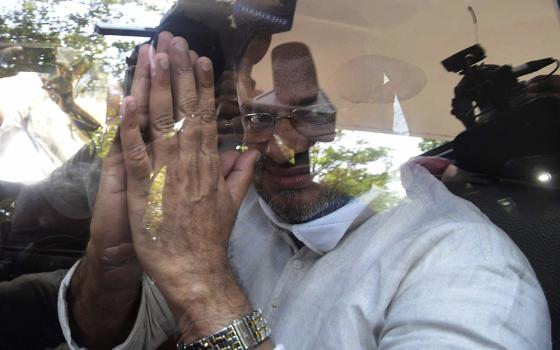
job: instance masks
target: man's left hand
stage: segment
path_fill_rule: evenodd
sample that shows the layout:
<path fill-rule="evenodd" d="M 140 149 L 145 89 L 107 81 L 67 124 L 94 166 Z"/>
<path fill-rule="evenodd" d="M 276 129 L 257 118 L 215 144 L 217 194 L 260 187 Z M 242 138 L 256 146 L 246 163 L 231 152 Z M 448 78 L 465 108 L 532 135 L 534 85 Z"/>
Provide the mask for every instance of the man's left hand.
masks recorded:
<path fill-rule="evenodd" d="M 227 255 L 229 238 L 241 202 L 251 182 L 252 174 L 258 153 L 254 151 L 239 154 L 235 152 L 221 157 L 218 151 L 212 63 L 208 58 L 199 58 L 189 51 L 186 40 L 163 33 L 160 37 L 157 51 L 152 49 L 151 60 L 151 82 L 145 85 L 145 96 L 149 96 L 149 121 L 151 125 L 169 125 L 173 122 L 184 121 L 179 132 L 170 134 L 169 129 L 153 134 L 151 146 L 145 144 L 139 130 L 138 101 L 133 97 L 126 98 L 124 117 L 121 127 L 121 137 L 127 176 L 127 202 L 134 247 L 139 261 L 165 297 L 183 333 L 193 339 L 210 334 L 224 327 L 229 321 L 250 312 L 251 308 L 235 279 Z"/>

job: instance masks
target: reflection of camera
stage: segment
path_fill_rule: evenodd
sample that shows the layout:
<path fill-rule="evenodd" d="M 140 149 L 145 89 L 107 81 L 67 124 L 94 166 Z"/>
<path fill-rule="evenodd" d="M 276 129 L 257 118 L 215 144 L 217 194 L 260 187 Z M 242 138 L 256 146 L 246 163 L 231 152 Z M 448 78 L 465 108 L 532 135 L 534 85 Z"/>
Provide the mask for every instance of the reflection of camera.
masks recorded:
<path fill-rule="evenodd" d="M 486 58 L 484 49 L 477 44 L 459 52 L 441 62 L 448 71 L 459 73 L 464 76 L 455 89 L 455 97 L 452 104 L 452 113 L 464 124 L 467 129 L 471 128 L 486 121 L 501 117 L 506 117 L 510 110 L 526 103 L 527 99 L 525 85 L 517 81 L 518 77 L 535 72 L 555 62 L 553 58 L 532 61 L 517 67 L 506 65 L 500 66 L 483 64 L 475 65 Z"/>
<path fill-rule="evenodd" d="M 296 0 L 270 0 L 266 1 L 240 0 L 234 2 L 213 0 L 188 0 L 177 2 L 163 17 L 157 31 L 169 31 L 175 35 L 182 36 L 188 40 L 190 48 L 200 55 L 210 57 L 214 64 L 214 69 L 217 77 L 222 71 L 233 69 L 254 36 L 258 33 L 264 33 L 271 34 L 289 31 L 292 26 L 296 3 Z"/>
<path fill-rule="evenodd" d="M 464 76 L 454 90 L 455 96 L 452 103 L 452 112 L 465 126 L 467 130 L 458 135 L 453 143 L 454 156 L 459 166 L 469 171 L 534 183 L 538 175 L 529 170 L 535 164 L 552 174 L 560 174 L 560 101 L 552 97 L 530 98 L 524 83 L 517 81 L 518 77 L 535 72 L 557 61 L 552 58 L 532 61 L 517 67 L 477 64 L 486 57 L 483 48 L 477 44 L 446 59 L 442 63 L 448 71 L 457 72 Z M 519 169 L 519 164 L 523 164 L 523 169 Z"/>
<path fill-rule="evenodd" d="M 259 27 L 271 33 L 277 33 L 291 30 L 297 0 L 239 0 L 234 3 L 233 8 L 233 16 L 237 22 L 244 23 L 254 27 Z"/>
<path fill-rule="evenodd" d="M 157 47 L 157 32 L 168 31 L 175 35 L 188 39 L 189 47 L 200 55 L 208 57 L 212 60 L 215 78 L 218 79 L 225 70 L 234 70 L 237 64 L 255 35 L 268 35 L 291 30 L 297 0 L 270 0 L 263 3 L 251 0 L 239 0 L 235 2 L 216 0 L 187 0 L 177 2 L 162 18 L 160 24 L 157 28 L 143 28 L 106 24 L 97 24 L 96 33 L 104 35 L 128 35 L 152 37 L 152 44 Z M 129 67 L 125 78 L 126 94 L 129 90 L 137 57 L 137 50 L 127 61 Z M 260 50 L 257 54 L 264 56 L 268 44 L 264 51 Z"/>
<path fill-rule="evenodd" d="M 560 98 L 552 97 L 555 92 L 547 95 L 528 94 L 524 83 L 516 81 L 518 77 L 536 71 L 556 60 L 552 59 L 537 60 L 517 67 L 476 64 L 486 57 L 480 45 L 463 51 L 445 60 L 443 65 L 450 71 L 462 73 L 463 77 L 455 89 L 455 97 L 453 101 L 453 114 L 463 122 L 467 129 L 457 136 L 452 144 L 452 153 L 442 145 L 437 152 L 455 159 L 458 166 L 466 171 L 448 172 L 444 179 L 447 188 L 456 195 L 473 203 L 511 238 L 528 258 L 547 298 L 552 324 L 553 344 L 559 344 L 560 301 L 558 287 L 560 267 L 558 256 L 560 245 L 560 207 L 558 199 L 560 191 Z M 543 79 L 559 79 L 551 74 Z"/>

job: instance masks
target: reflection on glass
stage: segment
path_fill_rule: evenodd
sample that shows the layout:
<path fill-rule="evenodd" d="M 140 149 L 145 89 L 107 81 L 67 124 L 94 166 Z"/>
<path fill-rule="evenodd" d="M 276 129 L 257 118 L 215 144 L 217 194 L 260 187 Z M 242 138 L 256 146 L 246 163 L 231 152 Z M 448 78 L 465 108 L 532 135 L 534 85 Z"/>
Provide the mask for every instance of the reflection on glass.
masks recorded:
<path fill-rule="evenodd" d="M 180 20 L 170 25 L 187 32 L 190 45 L 200 44 L 199 55 L 214 55 L 219 142 L 221 150 L 257 148 L 261 151 L 253 183 L 261 205 L 252 214 L 238 218 L 251 229 L 257 215 L 274 216 L 260 211 L 267 206 L 303 242 L 291 225 L 312 223 L 346 206 L 357 212 L 368 207 L 351 205 L 367 203 L 374 213 L 392 207 L 403 194 L 396 167 L 412 156 L 442 144 L 440 140 L 398 137 L 366 132 L 383 130 L 395 133 L 451 137 L 458 125 L 446 128 L 453 83 L 438 64 L 454 48 L 457 28 L 443 31 L 441 23 L 463 23 L 455 14 L 461 2 L 443 8 L 442 21 L 428 21 L 419 5 L 402 6 L 390 1 L 361 1 L 332 8 L 331 4 L 300 0 L 294 30 L 271 39 L 272 33 L 290 30 L 295 1 L 268 0 L 264 1 L 180 0 L 185 11 L 170 14 Z M 8 147 L 17 164 L 38 166 L 28 149 L 49 155 L 52 164 L 42 177 L 69 157 L 77 147 L 86 144 L 91 151 L 78 167 L 74 162 L 36 186 L 53 188 L 52 179 L 61 179 L 54 191 L 61 200 L 74 199 L 68 207 L 89 215 L 97 187 L 99 160 L 105 158 L 118 135 L 120 92 L 107 92 L 110 82 L 120 79 L 126 65 L 133 72 L 134 61 L 124 59 L 138 42 L 89 35 L 89 26 L 101 19 L 143 22 L 138 8 L 162 5 L 154 0 L 131 4 L 126 1 L 79 1 L 80 11 L 66 10 L 60 4 L 75 4 L 71 1 L 13 1 L 19 5 L 5 12 L 0 20 L 0 77 L 23 79 L 27 73 L 36 77 L 42 100 L 52 108 L 33 107 L 13 113 L 1 110 L 0 145 Z M 440 227 L 456 224 L 437 220 L 459 217 L 471 209 L 458 206 L 455 212 L 445 212 L 448 203 L 460 202 L 450 197 L 422 210 L 423 203 L 447 192 L 440 182 L 418 169 L 413 177 L 434 180 L 429 184 L 409 184 L 411 208 L 396 220 L 384 222 L 383 230 L 370 229 L 379 216 L 374 216 L 360 231 L 368 234 L 361 243 L 373 244 L 362 252 L 365 259 L 385 237 L 367 240 L 380 232 L 394 232 L 404 222 L 412 222 L 366 269 L 369 276 L 370 267 L 387 258 L 391 250 L 406 250 L 427 235 L 438 236 Z M 161 244 L 166 166 L 151 176 L 152 183 L 142 223 L 154 244 Z M 38 207 L 48 203 L 39 190 L 27 201 L 18 201 L 19 209 L 36 222 L 48 218 L 59 220 L 52 230 L 34 230 L 33 243 L 44 243 L 68 230 L 77 231 L 75 221 L 66 221 L 69 211 L 44 211 L 40 217 L 28 205 L 31 201 Z M 456 262 L 452 254 L 460 257 L 464 250 L 445 249 L 446 260 L 414 259 L 413 266 L 433 261 L 437 263 L 421 269 L 398 265 L 410 254 L 396 254 L 388 270 L 427 273 Z M 6 190 L 10 184 L 0 182 L 0 237 L 3 241 L 12 219 L 13 202 L 19 190 Z M 491 202 L 511 217 L 525 211 L 523 203 L 506 193 Z M 557 180 L 555 169 L 545 165 L 525 174 L 546 189 Z M 248 24 L 258 24 L 262 30 L 250 44 L 234 35 L 237 30 Z M 459 276 L 466 266 L 479 266 L 464 256 L 461 269 L 449 270 L 452 281 L 463 281 Z M 454 227 L 437 244 L 459 237 L 462 227 Z M 21 181 L 24 173 L 38 173 L 30 167 L 21 167 L 11 179 Z M 68 237 L 45 247 L 68 249 Z M 194 19 L 200 32 L 192 33 L 182 25 Z M 250 244 L 238 244 L 250 248 L 240 256 L 263 253 Z M 0 108 L 11 105 L 10 92 L 7 88 Z M 181 121 L 165 137 L 171 139 L 181 128 Z M 533 52 L 529 47 L 518 51 L 519 43 L 508 53 Z M 269 70 L 258 68 L 262 57 L 271 66 Z M 437 48 L 427 44 L 424 38 L 435 38 Z M 16 123 L 20 138 L 10 138 Z M 83 250 L 89 233 L 85 234 L 78 247 Z M 316 286 L 329 277 L 330 270 L 318 279 Z M 74 141 L 73 148 L 62 142 L 63 137 Z M 495 25 L 503 28 L 500 16 L 494 16 Z M 484 271 L 500 271 L 505 267 L 497 265 Z M 444 294 L 448 286 L 444 283 L 436 289 Z M 486 314 L 475 301 L 477 315 Z M 11 256 L 1 261 L 16 262 L 22 261 Z M 55 265 L 39 264 L 30 267 L 51 268 Z M 472 235 L 459 243 L 472 244 Z M 411 198 L 419 194 L 425 195 L 425 201 Z M 247 51 L 244 57 L 238 57 L 240 47 Z M 481 154 L 490 154 L 491 147 L 484 147 Z M 462 290 L 469 289 L 470 273 Z M 388 304 L 399 308 L 391 295 Z M 416 213 L 429 219 L 413 220 Z M 510 246 L 492 252 L 512 251 Z M 473 287 L 484 287 L 489 278 Z M 489 19 L 488 5 L 481 5 Z M 29 144 L 24 153 L 21 139 Z M 80 217 L 88 228 L 89 218 Z M 365 245 L 357 244 L 351 254 Z M 269 256 L 280 261 L 273 250 Z M 432 254 L 431 240 L 426 255 Z M 430 217 L 440 209 L 444 214 Z M 406 45 L 397 42 L 406 37 Z M 472 143 L 465 148 L 471 154 Z M 23 32 L 18 24 L 26 23 Z M 0 158 L 8 151 L 2 148 Z M 467 32 L 461 24 L 459 32 Z"/>
<path fill-rule="evenodd" d="M 552 176 L 549 172 L 543 171 L 544 172 L 540 172 L 537 176 L 537 181 L 544 184 L 548 183 L 552 180 Z"/>
<path fill-rule="evenodd" d="M 329 103 L 306 106 L 285 110 L 272 108 L 264 104 L 255 104 L 255 113 L 244 115 L 239 117 L 243 126 L 244 136 L 245 142 L 253 144 L 263 142 L 270 140 L 277 126 L 278 121 L 282 119 L 288 119 L 297 132 L 315 142 L 328 142 L 334 139 L 336 115 L 336 107 Z M 270 112 L 264 112 L 264 110 L 270 110 Z"/>
<path fill-rule="evenodd" d="M 101 136 L 100 146 L 96 147 L 93 142 L 90 150 L 92 152 L 94 152 L 97 150 L 99 158 L 102 159 L 106 158 L 113 143 L 117 135 L 119 126 L 121 121 L 120 118 L 113 118 L 108 120 L 105 126 L 105 130 Z"/>
<path fill-rule="evenodd" d="M 154 242 L 157 243 L 158 231 L 160 229 L 160 225 L 163 219 L 163 193 L 165 185 L 165 181 L 167 170 L 167 166 L 163 166 L 156 174 L 152 176 L 152 182 L 145 214 L 144 215 L 144 226 Z"/>

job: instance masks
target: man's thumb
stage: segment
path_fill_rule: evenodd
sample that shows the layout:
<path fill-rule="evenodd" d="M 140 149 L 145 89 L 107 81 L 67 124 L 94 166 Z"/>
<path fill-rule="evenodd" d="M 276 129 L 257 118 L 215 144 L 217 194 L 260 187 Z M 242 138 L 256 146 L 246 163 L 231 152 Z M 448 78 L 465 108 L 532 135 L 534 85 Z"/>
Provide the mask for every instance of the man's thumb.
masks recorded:
<path fill-rule="evenodd" d="M 228 175 L 225 179 L 229 190 L 232 196 L 236 208 L 239 208 L 244 197 L 252 180 L 256 162 L 260 156 L 260 152 L 256 150 L 252 149 L 241 154 L 237 159 Z"/>

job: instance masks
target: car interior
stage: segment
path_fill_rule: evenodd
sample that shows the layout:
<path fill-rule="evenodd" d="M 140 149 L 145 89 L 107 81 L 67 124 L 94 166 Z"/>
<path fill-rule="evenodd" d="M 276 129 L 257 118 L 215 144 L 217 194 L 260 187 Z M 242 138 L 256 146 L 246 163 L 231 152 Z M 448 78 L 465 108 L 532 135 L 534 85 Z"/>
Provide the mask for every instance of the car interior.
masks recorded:
<path fill-rule="evenodd" d="M 0 296 L 9 294 L 9 283 L 23 276 L 71 268 L 83 255 L 89 239 L 89 225 L 97 186 L 89 177 L 115 137 L 116 127 L 112 122 L 119 114 L 119 105 L 130 86 L 140 44 L 147 42 L 157 46 L 155 34 L 164 28 L 190 39 L 201 55 L 220 58 L 213 61 L 215 71 L 239 70 L 240 47 L 246 48 L 244 25 L 255 20 L 252 15 L 264 12 L 269 42 L 248 74 L 252 116 L 236 124 L 239 103 L 243 102 L 239 88 L 231 101 L 237 109 L 219 125 L 221 148 L 242 150 L 251 140 L 249 124 L 264 128 L 278 123 L 263 106 L 280 104 L 275 63 L 285 44 L 304 43 L 312 62 L 323 109 L 288 110 L 292 125 L 300 132 L 316 133 L 317 148 L 312 148 L 313 166 L 322 182 L 340 178 L 342 168 L 350 195 L 357 196 L 376 185 L 381 189 L 380 210 L 389 210 L 407 195 L 399 184 L 398 166 L 411 158 L 444 159 L 449 167 L 435 175 L 454 194 L 472 203 L 511 238 L 526 256 L 536 274 L 548 302 L 552 326 L 553 349 L 560 349 L 560 118 L 560 83 L 559 68 L 560 0 L 476 0 L 462 1 L 316 0 L 260 1 L 237 0 L 235 16 L 223 15 L 221 8 L 203 5 L 182 8 L 173 1 L 45 0 L 8 0 L 0 4 L 0 212 L 0 291 Z M 298 124 L 297 114 L 317 116 L 316 124 L 328 122 L 328 133 L 316 125 Z M 30 348 L 53 349 L 64 339 L 40 339 Z M 20 303 L 22 315 L 32 308 L 35 291 Z M 530 91 L 530 83 L 539 80 L 551 89 Z M 286 157 L 292 161 L 298 156 L 287 150 Z M 216 84 L 225 90 L 231 86 L 221 81 Z"/>

